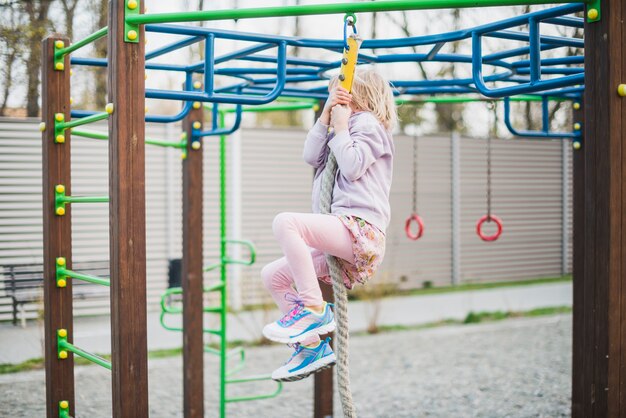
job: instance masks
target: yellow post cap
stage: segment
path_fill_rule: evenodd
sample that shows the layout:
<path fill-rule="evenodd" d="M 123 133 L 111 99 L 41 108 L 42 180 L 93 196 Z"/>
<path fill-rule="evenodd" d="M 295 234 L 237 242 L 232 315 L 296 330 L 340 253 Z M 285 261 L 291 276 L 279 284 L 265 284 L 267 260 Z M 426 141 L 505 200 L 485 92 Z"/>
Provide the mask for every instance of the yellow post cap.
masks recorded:
<path fill-rule="evenodd" d="M 59 358 L 64 359 L 66 359 L 68 356 L 68 354 L 66 350 L 63 350 L 59 352 Z"/>
<path fill-rule="evenodd" d="M 73 70 L 70 69 L 70 76 L 73 76 Z"/>
<path fill-rule="evenodd" d="M 574 129 L 576 130 L 580 130 L 581 128 L 581 124 L 577 122 L 577 123 L 574 124 Z"/>
<path fill-rule="evenodd" d="M 69 408 L 69 402 L 64 400 L 62 401 L 60 401 L 59 404 L 60 408 L 65 409 Z"/>
<path fill-rule="evenodd" d="M 198 121 L 194 121 L 192 125 L 194 129 L 200 129 L 201 127 L 201 123 Z"/>
<path fill-rule="evenodd" d="M 187 154 L 184 150 L 181 154 L 181 159 L 183 159 L 183 160 L 187 158 Z"/>
<path fill-rule="evenodd" d="M 64 119 L 64 114 L 62 113 L 56 113 L 55 116 L 55 120 L 58 122 L 62 122 Z"/>
<path fill-rule="evenodd" d="M 137 39 L 138 35 L 136 31 L 134 30 L 129 30 L 127 34 L 128 39 L 133 40 Z"/>
<path fill-rule="evenodd" d="M 64 266 L 66 263 L 66 259 L 63 257 L 58 257 L 57 260 L 57 265 L 62 266 Z"/>
<path fill-rule="evenodd" d="M 65 279 L 59 279 L 57 282 L 57 287 L 63 288 L 66 287 L 67 284 Z"/>
<path fill-rule="evenodd" d="M 137 1 L 135 0 L 129 0 L 127 4 L 127 7 L 132 10 L 136 9 L 138 5 Z"/>
<path fill-rule="evenodd" d="M 65 188 L 64 185 L 60 184 L 59 184 L 55 186 L 55 191 L 58 193 L 63 193 L 65 192 Z"/>
<path fill-rule="evenodd" d="M 113 103 L 109 103 L 105 106 L 105 110 L 108 114 L 112 114 L 114 111 L 114 107 Z"/>
<path fill-rule="evenodd" d="M 573 105 L 573 107 L 575 110 L 579 110 L 581 108 L 581 104 L 579 102 L 575 102 Z"/>
<path fill-rule="evenodd" d="M 590 8 L 587 13 L 587 17 L 592 20 L 594 20 L 598 18 L 599 14 L 598 10 L 594 8 Z"/>
<path fill-rule="evenodd" d="M 199 81 L 195 81 L 193 85 L 194 88 L 196 89 L 200 89 L 202 87 L 202 83 Z"/>
<path fill-rule="evenodd" d="M 55 69 L 59 71 L 63 71 L 64 69 L 64 63 L 60 62 L 57 62 L 55 65 Z"/>
<path fill-rule="evenodd" d="M 61 40 L 56 40 L 54 46 L 58 49 L 64 48 L 64 46 L 65 46 L 63 41 Z"/>
<path fill-rule="evenodd" d="M 70 104 L 71 106 L 73 103 L 73 99 L 71 96 L 69 100 Z"/>
<path fill-rule="evenodd" d="M 581 143 L 577 141 L 573 142 L 573 147 L 575 150 L 579 150 L 581 147 Z"/>
<path fill-rule="evenodd" d="M 59 329 L 57 333 L 58 333 L 58 336 L 63 338 L 67 337 L 67 330 L 65 329 Z"/>
<path fill-rule="evenodd" d="M 65 141 L 65 135 L 61 134 L 58 134 L 55 139 L 56 143 L 64 143 Z"/>
<path fill-rule="evenodd" d="M 182 132 L 180 136 L 180 137 L 182 140 L 186 140 L 187 138 L 187 134 L 186 132 Z"/>
<path fill-rule="evenodd" d="M 46 128 L 46 124 L 45 122 L 41 122 L 39 125 L 39 128 L 40 132 L 44 132 Z"/>
<path fill-rule="evenodd" d="M 56 214 L 59 216 L 63 216 L 65 213 L 65 209 L 62 207 L 58 207 L 56 210 Z"/>
<path fill-rule="evenodd" d="M 626 97 L 626 84 L 619 84 L 617 91 L 620 96 L 622 97 Z"/>
<path fill-rule="evenodd" d="M 200 109 L 201 105 L 201 103 L 199 102 L 194 102 L 193 104 L 193 108 L 196 109 Z"/>
<path fill-rule="evenodd" d="M 201 148 L 201 143 L 200 141 L 196 141 L 191 144 L 192 148 L 192 149 L 197 150 Z"/>

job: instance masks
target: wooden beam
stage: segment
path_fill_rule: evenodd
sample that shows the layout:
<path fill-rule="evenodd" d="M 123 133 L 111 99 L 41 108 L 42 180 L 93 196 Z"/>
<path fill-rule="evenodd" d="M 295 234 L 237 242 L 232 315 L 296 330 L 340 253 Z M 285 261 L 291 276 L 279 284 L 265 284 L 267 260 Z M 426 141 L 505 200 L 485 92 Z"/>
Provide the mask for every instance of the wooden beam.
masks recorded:
<path fill-rule="evenodd" d="M 314 418 L 326 418 L 333 417 L 333 399 L 334 391 L 333 387 L 334 375 L 334 367 L 332 367 L 315 374 L 314 381 Z M 323 297 L 326 302 L 334 302 L 334 296 L 332 286 L 320 282 Z M 328 335 L 334 338 L 334 332 Z M 331 340 L 331 346 L 335 345 Z M 327 336 L 320 336 L 320 338 L 324 338 Z"/>
<path fill-rule="evenodd" d="M 145 141 L 144 31 L 142 26 L 138 32 L 138 43 L 124 42 L 124 22 L 125 0 L 112 0 L 110 4 L 109 15 L 108 54 L 109 100 L 115 107 L 109 121 L 109 134 L 110 251 L 112 367 L 113 417 L 148 417 L 147 344 L 145 202 Z"/>
<path fill-rule="evenodd" d="M 70 94 L 69 57 L 65 57 L 63 71 L 54 70 L 54 41 L 62 41 L 67 46 L 70 40 L 54 33 L 42 41 L 42 120 L 46 127 L 42 134 L 43 222 L 44 272 L 44 305 L 46 392 L 46 408 L 48 417 L 59 417 L 59 402 L 68 401 L 70 414 L 74 417 L 74 385 L 73 358 L 71 354 L 67 359 L 59 359 L 57 352 L 57 329 L 67 329 L 69 343 L 73 340 L 72 286 L 69 280 L 65 288 L 56 287 L 56 257 L 65 257 L 67 266 L 71 269 L 71 205 L 67 205 L 65 214 L 61 216 L 55 215 L 55 185 L 63 184 L 67 194 L 71 194 L 70 136 L 68 131 L 64 134 L 64 143 L 55 143 L 55 113 L 62 113 L 67 121 L 70 117 Z"/>
<path fill-rule="evenodd" d="M 203 189 L 203 155 L 202 148 L 193 149 L 191 140 L 194 123 L 203 123 L 203 111 L 201 107 L 197 109 L 192 109 L 183 122 L 183 129 L 186 134 L 187 140 L 186 157 L 183 162 L 183 190 L 182 194 L 183 202 L 183 237 L 182 246 L 183 250 L 182 269 L 183 309 L 183 365 L 184 417 L 189 418 L 202 418 L 204 414 L 204 408 L 203 357 L 204 353 L 203 330 Z"/>
<path fill-rule="evenodd" d="M 582 385 L 582 390 L 573 391 L 573 413 L 578 417 L 626 417 L 626 159 L 626 136 L 623 129 L 626 118 L 625 99 L 617 94 L 618 85 L 626 80 L 626 30 L 623 23 L 626 18 L 626 3 L 622 0 L 602 0 L 602 19 L 598 22 L 585 24 L 585 119 L 584 135 L 586 139 L 584 146 L 584 273 L 575 280 L 583 283 L 585 301 L 581 307 L 575 306 L 578 318 L 583 318 L 582 332 L 576 334 L 575 345 L 584 345 L 583 359 L 580 364 L 574 364 L 574 375 L 583 382 L 575 382 L 575 386 Z"/>

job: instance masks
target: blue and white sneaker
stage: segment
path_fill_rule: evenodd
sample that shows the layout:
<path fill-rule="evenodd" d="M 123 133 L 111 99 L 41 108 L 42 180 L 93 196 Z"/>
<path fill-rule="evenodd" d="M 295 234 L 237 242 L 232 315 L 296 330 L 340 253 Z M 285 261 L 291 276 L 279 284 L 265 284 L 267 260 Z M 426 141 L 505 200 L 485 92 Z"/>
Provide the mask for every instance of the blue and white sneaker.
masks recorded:
<path fill-rule="evenodd" d="M 293 344 L 302 342 L 312 336 L 319 335 L 323 335 L 334 331 L 336 326 L 333 313 L 331 309 L 332 304 L 324 302 L 324 309 L 320 315 L 307 308 L 301 303 L 296 303 L 293 309 L 281 319 L 272 323 L 266 325 L 263 330 L 263 335 L 270 340 L 281 343 Z"/>
<path fill-rule="evenodd" d="M 281 367 L 275 370 L 271 376 L 273 380 L 287 382 L 291 382 L 303 379 L 312 374 L 330 367 L 336 363 L 336 357 L 329 343 L 330 337 L 320 341 L 315 346 L 306 346 L 299 344 L 295 344 L 295 351 L 287 362 Z"/>

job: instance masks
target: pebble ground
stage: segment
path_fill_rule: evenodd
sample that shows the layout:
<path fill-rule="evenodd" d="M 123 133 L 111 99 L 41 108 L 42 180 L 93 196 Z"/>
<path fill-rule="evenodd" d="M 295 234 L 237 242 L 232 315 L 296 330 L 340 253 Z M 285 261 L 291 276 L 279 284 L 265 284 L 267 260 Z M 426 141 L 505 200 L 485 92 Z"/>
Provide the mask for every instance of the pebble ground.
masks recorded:
<path fill-rule="evenodd" d="M 550 317 L 512 319 L 490 323 L 393 332 L 352 337 L 350 346 L 352 390 L 359 417 L 438 417 L 445 418 L 566 417 L 570 417 L 571 363 L 571 315 L 559 315 Z M 45 384 L 43 371 L 0 375 L 0 417 L 44 417 Z M 283 393 L 276 399 L 228 404 L 228 417 L 295 418 L 312 416 L 312 378 L 299 382 L 286 384 Z M 149 381 L 151 417 L 182 417 L 182 360 L 178 357 L 150 360 Z M 76 416 L 88 418 L 111 417 L 110 372 L 97 366 L 76 367 Z M 247 374 L 268 373 L 289 357 L 288 349 L 280 345 L 247 349 Z M 217 417 L 216 390 L 216 359 L 207 354 L 205 369 L 206 417 Z M 262 382 L 229 388 L 229 395 L 235 396 L 274 389 L 273 382 Z M 336 396 L 336 417 L 341 417 L 339 401 Z"/>

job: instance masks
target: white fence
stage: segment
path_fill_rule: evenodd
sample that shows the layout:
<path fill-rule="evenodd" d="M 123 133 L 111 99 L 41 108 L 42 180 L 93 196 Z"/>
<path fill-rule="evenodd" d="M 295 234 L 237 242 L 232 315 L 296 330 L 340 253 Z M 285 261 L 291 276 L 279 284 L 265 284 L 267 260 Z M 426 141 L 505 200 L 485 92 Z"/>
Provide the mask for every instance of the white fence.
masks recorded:
<path fill-rule="evenodd" d="M 460 137 L 454 159 L 452 141 L 448 136 L 419 138 L 418 208 L 426 224 L 424 237 L 417 241 L 409 241 L 404 234 L 404 221 L 411 211 L 413 143 L 411 138 L 397 136 L 392 200 L 392 221 L 387 234 L 387 255 L 376 280 L 385 280 L 404 288 L 416 288 L 429 281 L 436 285 L 472 281 L 514 280 L 561 275 L 571 269 L 571 148 L 560 141 L 536 140 L 493 140 L 493 212 L 504 220 L 504 233 L 496 243 L 481 242 L 474 232 L 476 220 L 486 211 L 486 140 Z M 238 278 L 231 293 L 245 305 L 269 301 L 259 279 L 259 271 L 265 263 L 281 255 L 271 233 L 272 218 L 280 211 L 309 211 L 312 170 L 300 160 L 305 131 L 289 129 L 243 129 L 229 144 L 229 189 L 236 193 L 229 201 L 229 230 L 255 242 L 258 256 L 255 266 L 232 269 Z M 41 140 L 35 120 L 0 119 L 0 266 L 42 263 Z M 181 255 L 181 161 L 177 150 L 147 147 L 146 170 L 148 306 L 157 310 L 159 297 L 167 285 L 167 260 Z M 86 204 L 73 206 L 73 261 L 106 261 L 108 257 L 108 204 Z M 106 195 L 108 191 L 107 143 L 102 141 L 77 138 L 72 140 L 72 194 L 77 195 Z M 218 249 L 218 168 L 217 139 L 205 139 L 205 263 L 215 262 Z M 108 312 L 109 300 L 103 298 L 76 299 L 75 310 L 76 315 Z M 177 137 L 179 127 L 148 126 L 148 135 L 156 137 Z M 10 319 L 12 310 L 6 289 L 0 288 L 0 319 Z M 35 316 L 38 304 L 32 303 L 23 307 L 29 316 Z M 456 168 L 459 180 L 454 188 L 452 173 Z M 453 211 L 459 215 L 453 229 Z M 210 273 L 205 280 L 216 279 Z"/>

